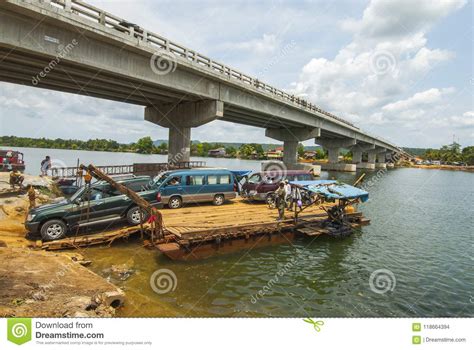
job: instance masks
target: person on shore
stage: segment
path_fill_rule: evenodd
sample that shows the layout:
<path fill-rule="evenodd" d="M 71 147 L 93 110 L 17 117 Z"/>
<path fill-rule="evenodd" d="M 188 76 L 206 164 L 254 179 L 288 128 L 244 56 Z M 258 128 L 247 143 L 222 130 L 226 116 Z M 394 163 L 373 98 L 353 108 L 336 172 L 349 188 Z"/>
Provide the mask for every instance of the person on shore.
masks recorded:
<path fill-rule="evenodd" d="M 47 173 L 48 171 L 51 167 L 51 161 L 50 156 L 46 156 L 44 160 L 42 160 L 41 165 L 41 176 L 47 176 Z"/>
<path fill-rule="evenodd" d="M 278 216 L 278 221 L 282 221 L 284 219 L 284 215 L 286 204 L 286 191 L 285 184 L 284 182 L 280 182 L 279 186 L 275 193 L 276 195 L 276 205 L 278 209 L 279 217 Z"/>
<path fill-rule="evenodd" d="M 6 157 L 3 158 L 2 163 L 2 167 L 4 170 L 11 171 L 13 168 L 11 164 L 10 157 L 9 159 L 7 155 Z"/>
<path fill-rule="evenodd" d="M 23 185 L 24 177 L 18 169 L 14 169 L 10 174 L 9 182 L 12 189 L 15 189 L 15 186 L 18 185 L 20 189 L 21 189 Z"/>
<path fill-rule="evenodd" d="M 286 195 L 285 202 L 287 209 L 291 210 L 292 204 L 291 200 L 291 196 L 292 190 L 288 180 L 286 178 L 285 183 L 285 187 Z"/>
<path fill-rule="evenodd" d="M 36 193 L 32 185 L 30 185 L 27 192 L 29 200 L 29 209 L 31 209 L 35 208 L 36 204 Z"/>

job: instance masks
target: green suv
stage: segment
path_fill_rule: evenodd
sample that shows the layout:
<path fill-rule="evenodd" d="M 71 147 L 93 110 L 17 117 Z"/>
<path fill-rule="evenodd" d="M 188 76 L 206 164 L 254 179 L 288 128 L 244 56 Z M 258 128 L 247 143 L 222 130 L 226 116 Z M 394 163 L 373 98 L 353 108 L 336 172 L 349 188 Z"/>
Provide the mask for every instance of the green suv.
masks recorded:
<path fill-rule="evenodd" d="M 110 223 L 126 219 L 130 225 L 139 225 L 141 220 L 148 221 L 148 215 L 144 212 L 128 197 L 122 194 L 106 182 L 100 181 L 91 185 L 89 189 L 82 187 L 72 196 L 57 203 L 43 205 L 30 210 L 25 225 L 28 231 L 32 233 L 40 233 L 44 241 L 49 241 L 64 238 L 70 230 L 93 225 Z M 159 209 L 163 207 L 158 189 L 153 185 L 148 176 L 122 178 L 116 181 L 136 192 L 153 206 Z"/>

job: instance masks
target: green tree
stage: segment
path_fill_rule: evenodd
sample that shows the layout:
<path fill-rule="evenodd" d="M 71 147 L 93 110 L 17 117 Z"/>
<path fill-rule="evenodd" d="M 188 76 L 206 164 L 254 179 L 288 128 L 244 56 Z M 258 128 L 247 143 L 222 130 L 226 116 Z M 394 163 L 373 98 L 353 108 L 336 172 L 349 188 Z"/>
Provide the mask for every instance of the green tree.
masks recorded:
<path fill-rule="evenodd" d="M 151 137 L 147 136 L 139 139 L 136 144 L 136 149 L 138 153 L 149 154 L 150 154 L 153 152 L 153 148 L 154 146 Z"/>
<path fill-rule="evenodd" d="M 302 158 L 303 157 L 305 152 L 304 145 L 301 143 L 298 144 L 297 152 L 298 156 Z"/>
<path fill-rule="evenodd" d="M 253 149 L 253 152 L 251 153 L 255 152 L 254 155 L 255 156 L 259 159 L 260 159 L 264 158 L 265 154 L 265 152 L 261 144 L 253 143 L 249 143 L 251 144 L 247 144 Z"/>
<path fill-rule="evenodd" d="M 316 152 L 315 155 L 315 159 L 324 159 L 325 157 L 325 153 L 322 149 L 318 148 L 315 152 Z"/>
<path fill-rule="evenodd" d="M 237 152 L 237 149 L 236 148 L 232 146 L 227 146 L 229 147 L 225 147 L 226 155 L 230 157 L 235 157 Z"/>
<path fill-rule="evenodd" d="M 474 146 L 469 146 L 462 149 L 462 157 L 463 161 L 469 165 L 474 165 Z"/>
<path fill-rule="evenodd" d="M 255 148 L 250 144 L 242 144 L 239 149 L 239 153 L 240 157 L 245 158 L 250 158 L 255 150 Z"/>
<path fill-rule="evenodd" d="M 158 147 L 159 153 L 164 154 L 168 152 L 168 144 L 166 142 L 162 142 Z"/>

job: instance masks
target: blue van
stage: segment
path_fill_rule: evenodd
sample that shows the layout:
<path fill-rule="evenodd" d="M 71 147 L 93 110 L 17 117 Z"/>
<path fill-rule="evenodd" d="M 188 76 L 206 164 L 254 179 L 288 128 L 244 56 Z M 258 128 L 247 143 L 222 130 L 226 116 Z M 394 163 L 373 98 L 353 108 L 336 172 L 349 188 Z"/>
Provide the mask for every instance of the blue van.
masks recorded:
<path fill-rule="evenodd" d="M 185 203 L 192 203 L 211 202 L 215 205 L 222 205 L 226 200 L 236 198 L 238 190 L 237 180 L 233 172 L 223 169 L 193 169 L 189 170 L 180 170 L 163 172 L 153 179 L 152 187 L 157 187 L 161 196 L 161 200 L 163 204 L 167 204 L 169 208 L 174 209 L 180 208 Z"/>

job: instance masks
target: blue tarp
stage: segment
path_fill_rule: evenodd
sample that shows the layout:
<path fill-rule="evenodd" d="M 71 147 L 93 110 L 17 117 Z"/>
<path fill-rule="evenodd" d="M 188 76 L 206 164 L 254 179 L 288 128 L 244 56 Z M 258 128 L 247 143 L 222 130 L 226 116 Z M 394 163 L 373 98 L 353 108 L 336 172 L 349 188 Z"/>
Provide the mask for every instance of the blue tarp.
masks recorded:
<path fill-rule="evenodd" d="M 359 188 L 332 180 L 315 180 L 311 181 L 290 181 L 290 183 L 304 188 L 305 189 L 323 196 L 326 198 L 337 199 L 354 199 L 359 198 L 362 202 L 366 202 L 369 197 L 369 193 Z"/>
<path fill-rule="evenodd" d="M 231 170 L 231 171 L 235 176 L 242 177 L 249 175 L 249 174 L 253 172 L 249 170 Z"/>

